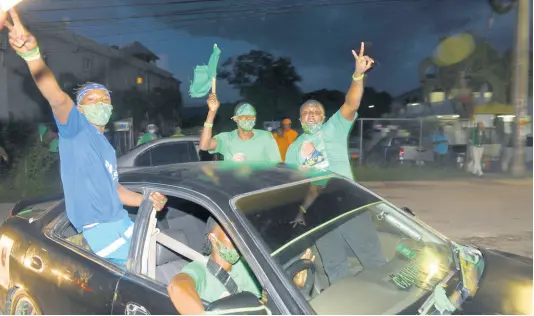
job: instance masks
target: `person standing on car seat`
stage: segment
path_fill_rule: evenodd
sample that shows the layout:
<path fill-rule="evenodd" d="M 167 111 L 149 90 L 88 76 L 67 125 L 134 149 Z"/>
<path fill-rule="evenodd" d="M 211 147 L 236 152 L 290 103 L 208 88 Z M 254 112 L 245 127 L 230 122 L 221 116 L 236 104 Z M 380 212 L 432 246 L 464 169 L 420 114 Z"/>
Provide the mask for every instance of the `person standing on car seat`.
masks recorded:
<path fill-rule="evenodd" d="M 147 133 L 144 134 L 138 142 L 137 145 L 140 145 L 146 142 L 156 139 L 160 138 L 160 137 L 157 132 L 157 126 L 154 124 L 148 124 L 147 127 Z"/>
<path fill-rule="evenodd" d="M 304 167 L 311 167 L 322 170 L 328 170 L 350 179 L 353 179 L 348 153 L 348 135 L 357 116 L 363 93 L 363 81 L 365 72 L 370 69 L 374 61 L 369 57 L 364 55 L 364 44 L 362 43 L 359 55 L 352 51 L 355 61 L 355 70 L 352 76 L 352 83 L 341 108 L 325 123 L 325 111 L 323 105 L 315 100 L 308 100 L 300 107 L 300 119 L 304 132 L 288 149 L 286 156 L 286 164 L 292 164 Z M 348 262 L 348 257 L 343 245 L 348 244 L 365 268 L 370 268 L 382 265 L 386 262 L 381 251 L 381 247 L 370 217 L 366 213 L 357 216 L 343 225 L 319 239 L 317 243 L 317 249 L 323 260 L 325 270 L 331 284 L 349 275 Z M 307 199 L 301 206 L 295 222 L 305 225 L 304 216 L 306 210 L 320 193 L 320 187 L 312 186 Z"/>
<path fill-rule="evenodd" d="M 237 124 L 237 129 L 230 132 L 224 132 L 212 137 L 213 122 L 220 104 L 215 94 L 210 94 L 207 101 L 209 109 L 204 127 L 201 133 L 199 149 L 211 152 L 209 154 L 219 153 L 224 156 L 224 160 L 243 161 L 252 161 L 281 162 L 281 156 L 277 144 L 271 133 L 264 130 L 254 129 L 256 118 L 256 110 L 251 104 L 244 102 L 240 102 L 236 107 L 232 118 Z"/>
<path fill-rule="evenodd" d="M 82 234 L 93 251 L 101 257 L 112 260 L 123 265 L 127 258 L 134 224 L 130 219 L 123 205 L 140 206 L 143 199 L 143 195 L 128 190 L 118 183 L 118 176 L 115 151 L 103 134 L 104 128 L 108 122 L 112 111 L 110 93 L 103 85 L 95 83 L 84 84 L 76 93 L 76 105 L 66 93 L 62 91 L 52 72 L 41 57 L 39 47 L 35 38 L 22 24 L 15 10 L 11 8 L 10 13 L 13 23 L 7 21 L 6 25 L 9 30 L 9 42 L 17 54 L 24 59 L 37 86 L 51 106 L 59 133 L 60 170 L 63 188 L 67 216 L 74 227 Z M 161 210 L 166 202 L 166 198 L 158 193 L 153 193 L 151 197 L 157 210 Z"/>

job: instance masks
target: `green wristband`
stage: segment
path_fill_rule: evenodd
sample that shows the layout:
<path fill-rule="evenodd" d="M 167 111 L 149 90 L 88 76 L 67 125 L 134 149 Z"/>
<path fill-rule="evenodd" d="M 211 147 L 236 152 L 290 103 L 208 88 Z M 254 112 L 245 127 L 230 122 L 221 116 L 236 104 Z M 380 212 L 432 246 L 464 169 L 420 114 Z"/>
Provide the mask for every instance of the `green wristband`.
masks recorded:
<path fill-rule="evenodd" d="M 24 59 L 24 58 L 33 57 L 35 55 L 41 54 L 40 53 L 40 51 L 39 46 L 36 46 L 35 48 L 28 52 L 23 54 L 17 53 L 20 57 Z"/>

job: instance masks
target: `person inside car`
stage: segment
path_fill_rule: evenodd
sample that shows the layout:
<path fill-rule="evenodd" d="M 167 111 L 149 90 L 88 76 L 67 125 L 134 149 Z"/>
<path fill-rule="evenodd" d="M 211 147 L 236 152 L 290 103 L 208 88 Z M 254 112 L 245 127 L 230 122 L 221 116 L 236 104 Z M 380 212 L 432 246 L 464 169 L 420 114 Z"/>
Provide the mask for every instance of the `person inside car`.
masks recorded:
<path fill-rule="evenodd" d="M 262 298 L 262 290 L 250 269 L 242 258 L 230 239 L 218 223 L 211 216 L 206 224 L 204 253 L 209 256 L 207 264 L 199 261 L 193 261 L 185 266 L 180 274 L 175 275 L 168 286 L 169 296 L 179 314 L 204 314 L 205 310 L 202 301 L 213 302 L 229 295 L 233 292 L 237 293 L 245 291 L 251 292 L 260 299 Z M 303 287 L 307 277 L 307 271 L 300 271 L 293 280 L 297 287 Z M 227 273 L 232 281 L 223 284 L 216 275 L 221 268 Z M 300 259 L 316 260 L 309 248 Z"/>
<path fill-rule="evenodd" d="M 354 179 L 349 159 L 347 137 L 357 116 L 363 93 L 363 81 L 365 72 L 370 69 L 374 61 L 369 57 L 364 55 L 364 43 L 362 43 L 360 53 L 352 52 L 355 59 L 355 70 L 352 76 L 352 83 L 346 96 L 344 103 L 338 111 L 324 123 L 325 119 L 325 109 L 319 101 L 313 100 L 306 101 L 300 108 L 300 119 L 304 132 L 289 147 L 286 154 L 286 164 L 297 165 L 302 168 L 314 168 L 320 170 L 328 170 L 350 179 Z M 349 275 L 346 247 L 338 245 L 348 244 L 365 268 L 371 268 L 379 266 L 387 262 L 380 250 L 380 244 L 370 218 L 365 215 L 356 217 L 346 224 L 320 238 L 316 245 L 321 258 L 328 258 L 324 263 L 325 270 L 331 284 L 332 284 Z M 320 193 L 321 186 L 312 186 L 307 199 L 302 204 L 293 223 L 305 225 L 304 217 L 307 209 Z"/>
<path fill-rule="evenodd" d="M 221 133 L 212 137 L 213 122 L 220 104 L 215 94 L 210 94 L 207 101 L 209 110 L 200 139 L 200 149 L 211 152 L 209 154 L 219 153 L 224 156 L 224 160 L 243 161 L 256 161 L 281 162 L 281 157 L 276 142 L 270 132 L 253 128 L 256 121 L 256 110 L 251 104 L 244 102 L 240 102 L 236 107 L 232 119 L 237 123 L 237 127 L 234 131 Z"/>
<path fill-rule="evenodd" d="M 67 216 L 72 224 L 83 236 L 91 248 L 98 256 L 115 261 L 119 264 L 124 264 L 127 258 L 134 225 L 122 205 L 139 206 L 144 198 L 141 194 L 128 190 L 119 184 L 115 151 L 103 134 L 104 128 L 110 118 L 112 111 L 110 93 L 103 85 L 96 83 L 86 83 L 76 92 L 76 103 L 63 91 L 41 56 L 37 40 L 22 24 L 15 10 L 11 8 L 10 13 L 13 23 L 6 21 L 6 26 L 9 30 L 9 43 L 18 55 L 25 60 L 37 86 L 51 106 L 59 133 L 60 172 L 62 181 Z M 150 198 L 154 201 L 154 207 L 160 211 L 166 203 L 166 197 L 158 193 L 153 193 Z"/>

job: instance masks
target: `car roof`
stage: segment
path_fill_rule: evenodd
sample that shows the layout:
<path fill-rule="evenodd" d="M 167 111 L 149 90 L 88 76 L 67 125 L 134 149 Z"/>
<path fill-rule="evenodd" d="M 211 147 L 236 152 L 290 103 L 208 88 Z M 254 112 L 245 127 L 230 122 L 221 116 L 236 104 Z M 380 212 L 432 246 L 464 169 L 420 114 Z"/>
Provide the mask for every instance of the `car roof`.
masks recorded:
<path fill-rule="evenodd" d="M 168 137 L 160 138 L 153 140 L 147 142 L 133 148 L 124 154 L 119 157 L 117 161 L 118 167 L 128 166 L 133 166 L 133 161 L 136 157 L 149 148 L 157 145 L 162 144 L 181 142 L 199 142 L 200 138 L 199 136 L 177 136 L 175 137 Z"/>
<path fill-rule="evenodd" d="M 283 185 L 324 176 L 332 176 L 333 173 L 326 171 L 319 171 L 314 169 L 302 170 L 295 166 L 289 166 L 282 163 L 246 162 L 220 161 L 205 161 L 184 163 L 162 166 L 139 168 L 122 173 L 119 180 L 124 183 L 147 183 L 174 186 L 191 190 L 214 199 L 220 198 L 228 199 L 234 196 L 272 187 Z"/>

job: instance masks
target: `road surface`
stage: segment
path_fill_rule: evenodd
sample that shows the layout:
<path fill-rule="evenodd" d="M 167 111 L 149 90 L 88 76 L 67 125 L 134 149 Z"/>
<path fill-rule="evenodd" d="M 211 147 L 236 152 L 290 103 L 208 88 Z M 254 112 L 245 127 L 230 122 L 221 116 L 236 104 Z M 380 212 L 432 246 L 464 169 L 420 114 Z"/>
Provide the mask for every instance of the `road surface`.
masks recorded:
<path fill-rule="evenodd" d="M 526 180 L 497 180 L 476 179 L 463 181 L 423 182 L 408 182 L 370 183 L 365 185 L 385 198 L 399 206 L 407 206 L 420 218 L 431 226 L 455 241 L 475 244 L 532 257 L 533 251 L 533 202 L 532 179 Z"/>
<path fill-rule="evenodd" d="M 457 242 L 472 243 L 488 247 L 532 257 L 533 251 L 533 211 L 532 180 L 502 180 L 476 179 L 474 180 L 434 182 L 385 182 L 363 183 L 369 188 L 399 206 L 407 206 L 419 217 L 428 224 Z M 0 221 L 7 217 L 12 204 L 0 204 Z"/>

